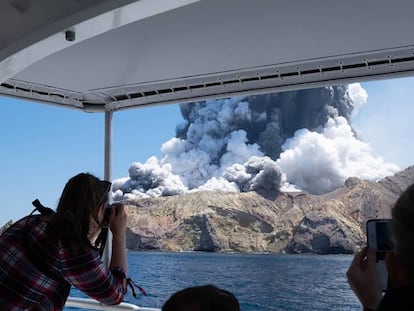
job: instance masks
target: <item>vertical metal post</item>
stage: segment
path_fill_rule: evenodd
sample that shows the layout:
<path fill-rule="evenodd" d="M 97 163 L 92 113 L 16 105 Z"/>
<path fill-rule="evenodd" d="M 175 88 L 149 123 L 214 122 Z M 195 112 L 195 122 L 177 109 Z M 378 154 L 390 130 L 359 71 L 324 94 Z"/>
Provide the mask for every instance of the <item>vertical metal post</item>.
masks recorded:
<path fill-rule="evenodd" d="M 104 179 L 112 182 L 112 118 L 113 112 L 105 110 L 105 134 L 104 141 L 105 139 L 104 150 Z M 112 249 L 112 234 L 110 230 L 108 230 L 107 238 L 105 248 L 102 256 L 103 264 L 108 268 L 111 261 Z M 108 195 L 108 203 L 112 203 L 112 196 L 110 191 Z"/>
<path fill-rule="evenodd" d="M 105 142 L 104 149 L 105 147 L 104 156 L 104 179 L 110 181 L 111 181 L 112 169 L 112 118 L 113 112 L 111 111 L 105 111 Z"/>

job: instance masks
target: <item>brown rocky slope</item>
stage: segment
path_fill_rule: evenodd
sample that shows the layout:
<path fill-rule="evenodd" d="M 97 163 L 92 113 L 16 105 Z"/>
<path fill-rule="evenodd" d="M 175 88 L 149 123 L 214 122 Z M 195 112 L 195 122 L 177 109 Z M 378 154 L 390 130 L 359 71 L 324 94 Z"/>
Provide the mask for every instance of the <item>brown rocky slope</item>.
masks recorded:
<path fill-rule="evenodd" d="M 274 199 L 267 199 L 256 193 L 196 192 L 178 196 L 142 199 L 130 203 L 128 207 L 129 219 L 127 237 L 127 247 L 132 250 L 189 251 L 240 252 L 302 253 L 306 252 L 322 254 L 335 253 L 351 253 L 365 243 L 365 221 L 371 218 L 389 218 L 392 205 L 403 190 L 414 181 L 414 167 L 410 167 L 397 174 L 377 182 L 372 182 L 349 177 L 344 186 L 324 195 L 311 195 L 299 192 L 281 193 Z"/>
<path fill-rule="evenodd" d="M 266 198 L 254 192 L 242 193 L 208 192 L 198 192 L 177 196 L 143 199 L 128 204 L 129 219 L 127 235 L 127 247 L 131 250 L 190 251 L 247 252 L 296 253 L 316 253 L 320 254 L 353 252 L 365 243 L 365 223 L 368 218 L 389 218 L 392 205 L 403 190 L 414 181 L 414 165 L 396 174 L 376 182 L 371 182 L 349 177 L 344 186 L 324 195 L 311 195 L 304 193 L 282 193 L 273 199 Z M 13 222 L 9 222 L 0 229 L 0 234 Z"/>

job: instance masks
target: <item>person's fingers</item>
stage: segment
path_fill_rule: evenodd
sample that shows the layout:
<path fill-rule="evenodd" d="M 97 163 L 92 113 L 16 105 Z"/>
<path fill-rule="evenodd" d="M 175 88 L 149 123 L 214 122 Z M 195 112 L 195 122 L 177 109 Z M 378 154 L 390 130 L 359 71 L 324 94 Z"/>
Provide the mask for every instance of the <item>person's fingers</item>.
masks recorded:
<path fill-rule="evenodd" d="M 351 263 L 351 267 L 360 266 L 361 266 L 361 264 L 367 255 L 367 247 L 365 247 L 359 251 L 354 257 Z"/>
<path fill-rule="evenodd" d="M 126 222 L 127 215 L 126 211 L 125 206 L 124 204 L 120 204 L 118 207 L 117 213 L 117 217 L 119 217 L 120 221 L 125 222 Z"/>
<path fill-rule="evenodd" d="M 111 224 L 116 214 L 116 210 L 115 208 L 111 208 L 110 211 L 110 222 Z"/>
<path fill-rule="evenodd" d="M 119 203 L 117 206 L 118 211 L 119 211 L 123 212 L 125 209 L 125 205 L 123 203 Z"/>
<path fill-rule="evenodd" d="M 373 249 L 369 248 L 367 251 L 366 256 L 366 265 L 367 269 L 375 269 L 376 267 L 376 251 Z"/>
<path fill-rule="evenodd" d="M 114 203 L 117 205 L 113 207 L 115 208 L 111 208 L 111 220 L 118 215 L 120 215 L 124 213 L 124 204 L 120 203 Z"/>
<path fill-rule="evenodd" d="M 127 223 L 127 215 L 126 210 L 124 204 L 118 202 L 116 208 L 114 208 L 111 214 L 112 218 L 111 217 L 110 228 L 112 232 L 113 233 L 121 233 L 125 232 Z"/>
<path fill-rule="evenodd" d="M 353 284 L 353 279 L 363 271 L 365 270 L 365 260 L 367 252 L 367 247 L 365 247 L 359 251 L 354 257 L 346 273 L 347 279 L 351 286 L 351 288 L 353 287 L 352 282 Z"/>
<path fill-rule="evenodd" d="M 376 250 L 371 248 L 367 248 L 366 257 L 367 255 L 367 260 L 371 262 L 371 261 L 375 261 L 376 257 Z"/>

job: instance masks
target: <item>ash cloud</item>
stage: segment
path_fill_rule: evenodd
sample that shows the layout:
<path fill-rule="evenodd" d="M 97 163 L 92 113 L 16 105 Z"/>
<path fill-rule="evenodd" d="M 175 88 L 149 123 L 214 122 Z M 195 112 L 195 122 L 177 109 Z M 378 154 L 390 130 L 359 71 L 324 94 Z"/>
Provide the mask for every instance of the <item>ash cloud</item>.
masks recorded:
<path fill-rule="evenodd" d="M 213 100 L 179 105 L 185 122 L 176 127 L 176 136 L 163 144 L 161 148 L 162 154 L 161 160 L 151 156 L 145 163 L 136 162 L 131 164 L 128 177 L 114 181 L 114 200 L 126 200 L 142 197 L 151 197 L 181 194 L 189 191 L 214 190 L 241 192 L 255 191 L 267 197 L 273 197 L 283 190 L 301 190 L 316 194 L 328 192 L 342 185 L 347 177 L 352 176 L 375 180 L 394 173 L 399 169 L 396 165 L 386 163 L 379 157 L 374 156 L 369 146 L 357 138 L 349 122 L 351 117 L 367 101 L 367 93 L 358 83 L 347 86 L 335 86 L 262 95 Z"/>

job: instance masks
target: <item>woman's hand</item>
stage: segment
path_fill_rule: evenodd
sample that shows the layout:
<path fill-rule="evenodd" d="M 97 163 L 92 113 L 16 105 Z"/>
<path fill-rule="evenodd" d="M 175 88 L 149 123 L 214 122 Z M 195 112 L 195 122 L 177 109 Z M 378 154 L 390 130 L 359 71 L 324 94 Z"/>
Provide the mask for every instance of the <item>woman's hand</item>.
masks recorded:
<path fill-rule="evenodd" d="M 379 277 L 376 268 L 376 255 L 375 250 L 369 249 L 366 247 L 356 254 L 346 274 L 347 276 L 349 285 L 356 295 L 364 308 L 367 308 L 375 310 L 379 304 L 382 297 L 382 292 Z"/>
<path fill-rule="evenodd" d="M 117 204 L 116 208 L 112 209 L 110 218 L 109 227 L 113 235 L 112 244 L 112 255 L 111 260 L 110 267 L 119 267 L 123 270 L 126 275 L 128 274 L 128 267 L 126 253 L 126 233 L 127 219 L 127 215 L 124 204 Z M 126 287 L 126 284 L 123 285 Z"/>
<path fill-rule="evenodd" d="M 111 213 L 110 217 L 109 224 L 110 229 L 114 236 L 121 236 L 121 237 L 125 236 L 126 229 L 127 225 L 127 215 L 126 213 L 124 204 L 120 203 L 121 204 L 117 204 L 115 208 L 111 208 Z"/>

